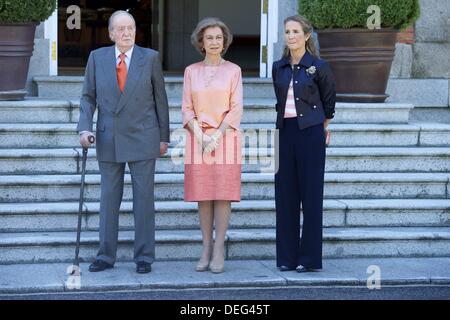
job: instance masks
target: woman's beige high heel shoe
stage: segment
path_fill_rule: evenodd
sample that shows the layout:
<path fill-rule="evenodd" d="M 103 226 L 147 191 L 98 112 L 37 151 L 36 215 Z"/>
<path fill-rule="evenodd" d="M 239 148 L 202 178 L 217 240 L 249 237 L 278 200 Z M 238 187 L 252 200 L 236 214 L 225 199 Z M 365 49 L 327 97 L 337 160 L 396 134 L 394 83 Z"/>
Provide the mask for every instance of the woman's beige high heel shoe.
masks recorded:
<path fill-rule="evenodd" d="M 205 262 L 206 261 L 199 260 L 196 266 L 196 271 L 198 272 L 202 272 L 208 270 L 209 265 L 209 261 Z"/>
<path fill-rule="evenodd" d="M 196 271 L 199 272 L 207 271 L 210 263 L 211 254 L 212 250 L 212 246 L 209 250 L 209 253 L 205 254 L 202 254 L 202 256 L 198 262 L 196 266 Z"/>
<path fill-rule="evenodd" d="M 209 265 L 209 268 L 212 273 L 222 273 L 224 270 L 224 253 L 222 250 L 222 253 L 217 255 L 215 254 L 214 253 L 213 258 L 211 261 Z"/>
<path fill-rule="evenodd" d="M 219 265 L 215 265 L 211 264 L 210 263 L 209 268 L 212 273 L 220 273 L 224 272 L 224 263 L 223 263 Z"/>

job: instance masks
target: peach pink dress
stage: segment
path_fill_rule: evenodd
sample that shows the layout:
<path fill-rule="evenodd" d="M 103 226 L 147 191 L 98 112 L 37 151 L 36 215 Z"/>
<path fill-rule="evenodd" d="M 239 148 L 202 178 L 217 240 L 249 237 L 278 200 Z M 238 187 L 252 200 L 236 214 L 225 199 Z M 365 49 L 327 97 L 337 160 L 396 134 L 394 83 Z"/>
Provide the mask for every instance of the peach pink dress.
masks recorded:
<path fill-rule="evenodd" d="M 240 123 L 243 111 L 243 91 L 241 71 L 240 67 L 228 61 L 216 66 L 208 66 L 202 61 L 191 65 L 185 68 L 183 90 L 182 109 L 183 127 L 187 128 L 187 123 L 195 118 L 200 125 L 204 133 L 211 135 L 218 129 L 223 121 L 230 127 L 219 141 L 219 147 L 209 154 L 203 154 L 202 148 L 190 130 L 186 130 L 186 143 L 184 161 L 185 168 L 184 187 L 184 201 L 202 201 L 217 200 L 240 201 L 241 181 L 241 146 Z"/>

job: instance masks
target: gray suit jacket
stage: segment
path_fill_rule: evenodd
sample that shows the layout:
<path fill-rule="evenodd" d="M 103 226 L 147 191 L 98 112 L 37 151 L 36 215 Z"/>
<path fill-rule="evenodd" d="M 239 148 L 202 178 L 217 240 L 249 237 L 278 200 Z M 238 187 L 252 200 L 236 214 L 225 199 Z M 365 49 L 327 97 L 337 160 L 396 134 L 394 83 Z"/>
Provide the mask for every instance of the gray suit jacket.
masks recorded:
<path fill-rule="evenodd" d="M 158 52 L 154 50 L 140 47 L 135 44 L 127 76 L 126 85 L 123 93 L 121 93 L 117 82 L 116 67 L 115 46 L 100 48 L 91 52 L 88 60 L 80 105 L 80 116 L 77 131 L 92 131 L 94 111 L 98 108 L 98 114 L 96 136 L 97 161 L 120 162 L 128 162 L 152 159 L 159 157 L 160 142 L 169 142 L 169 111 L 161 63 Z"/>

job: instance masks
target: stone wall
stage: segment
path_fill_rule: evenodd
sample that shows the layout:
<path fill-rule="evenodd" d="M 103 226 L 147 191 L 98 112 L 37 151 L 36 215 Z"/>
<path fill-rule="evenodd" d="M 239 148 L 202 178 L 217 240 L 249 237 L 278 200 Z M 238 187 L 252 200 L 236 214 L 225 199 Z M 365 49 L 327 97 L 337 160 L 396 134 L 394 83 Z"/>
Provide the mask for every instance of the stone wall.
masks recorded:
<path fill-rule="evenodd" d="M 450 78 L 450 0 L 420 0 L 420 4 L 421 14 L 415 25 L 415 41 L 413 49 L 412 78 Z"/>

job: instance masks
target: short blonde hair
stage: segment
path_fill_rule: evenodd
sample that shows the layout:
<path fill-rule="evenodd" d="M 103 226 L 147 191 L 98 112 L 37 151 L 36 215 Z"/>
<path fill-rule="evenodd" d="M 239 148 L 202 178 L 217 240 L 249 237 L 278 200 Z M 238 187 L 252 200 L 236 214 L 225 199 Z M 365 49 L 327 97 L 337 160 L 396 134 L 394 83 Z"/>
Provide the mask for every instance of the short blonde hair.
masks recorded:
<path fill-rule="evenodd" d="M 205 55 L 203 47 L 203 38 L 205 30 L 212 27 L 217 27 L 221 28 L 224 37 L 222 54 L 225 54 L 232 42 L 233 37 L 229 29 L 219 18 L 212 17 L 208 17 L 203 19 L 199 22 L 194 30 L 191 35 L 191 42 L 194 47 L 200 54 Z"/>

